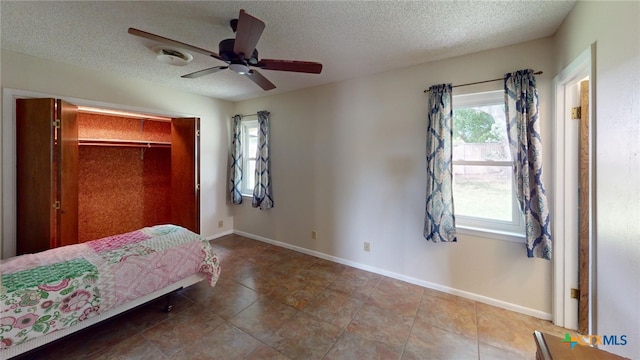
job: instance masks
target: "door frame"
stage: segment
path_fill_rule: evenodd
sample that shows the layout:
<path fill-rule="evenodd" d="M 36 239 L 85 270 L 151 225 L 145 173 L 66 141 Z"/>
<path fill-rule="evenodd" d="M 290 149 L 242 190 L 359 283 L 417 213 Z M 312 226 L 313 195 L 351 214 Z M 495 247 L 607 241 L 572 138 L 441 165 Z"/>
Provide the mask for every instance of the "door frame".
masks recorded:
<path fill-rule="evenodd" d="M 553 324 L 570 329 L 578 329 L 578 303 L 576 299 L 571 298 L 571 288 L 578 288 L 578 272 L 579 267 L 578 252 L 578 184 L 577 161 L 571 172 L 567 173 L 568 164 L 578 159 L 579 145 L 577 138 L 570 138 L 571 133 L 578 130 L 579 121 L 571 119 L 571 103 L 580 96 L 575 93 L 576 85 L 585 78 L 589 77 L 589 113 L 590 181 L 589 207 L 590 212 L 589 247 L 589 301 L 588 312 L 589 334 L 595 333 L 595 248 L 594 244 L 595 224 L 595 128 L 596 48 L 596 42 L 585 50 L 553 79 L 555 116 L 553 145 L 554 157 L 553 170 L 554 208 L 553 219 L 554 249 L 552 289 Z"/>
<path fill-rule="evenodd" d="M 201 118 L 201 116 L 187 113 L 179 113 L 141 107 L 131 106 L 84 99 L 39 92 L 8 88 L 3 88 L 2 95 L 2 119 L 1 124 L 2 134 L 2 166 L 1 170 L 2 202 L 1 236 L 2 240 L 0 253 L 2 260 L 16 255 L 16 250 L 16 134 L 16 104 L 15 100 L 21 98 L 49 98 L 60 99 L 75 105 L 150 115 L 154 115 L 171 118 L 189 118 L 196 117 Z"/>

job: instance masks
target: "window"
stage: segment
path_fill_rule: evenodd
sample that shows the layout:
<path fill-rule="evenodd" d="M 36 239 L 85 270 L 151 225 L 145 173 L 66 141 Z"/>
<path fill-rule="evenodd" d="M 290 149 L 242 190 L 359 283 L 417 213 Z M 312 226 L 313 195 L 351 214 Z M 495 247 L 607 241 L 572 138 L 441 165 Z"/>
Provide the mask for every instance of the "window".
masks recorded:
<path fill-rule="evenodd" d="M 243 196 L 253 196 L 253 192 L 256 180 L 255 177 L 256 159 L 258 142 L 258 133 L 259 125 L 257 120 L 253 120 L 249 121 L 242 121 L 241 126 L 241 138 L 243 150 L 243 175 L 242 179 L 241 192 Z"/>
<path fill-rule="evenodd" d="M 453 128 L 453 193 L 456 224 L 461 233 L 483 234 L 477 232 L 490 232 L 492 237 L 499 237 L 507 240 L 522 241 L 524 233 L 524 221 L 518 207 L 513 184 L 513 176 L 510 152 L 507 137 L 504 104 L 504 93 L 500 91 L 453 96 L 454 109 Z"/>

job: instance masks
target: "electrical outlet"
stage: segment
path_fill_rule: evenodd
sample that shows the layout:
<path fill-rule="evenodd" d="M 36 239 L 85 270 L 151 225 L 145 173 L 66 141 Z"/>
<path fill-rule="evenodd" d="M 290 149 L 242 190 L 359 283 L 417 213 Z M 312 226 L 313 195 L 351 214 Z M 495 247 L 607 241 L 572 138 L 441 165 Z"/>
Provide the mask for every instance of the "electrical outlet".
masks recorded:
<path fill-rule="evenodd" d="M 317 238 L 317 232 L 315 231 L 311 231 L 311 238 L 312 240 L 316 240 Z"/>
<path fill-rule="evenodd" d="M 219 220 L 218 223 L 218 228 L 223 228 L 224 224 L 224 221 L 223 220 Z"/>
<path fill-rule="evenodd" d="M 368 242 L 364 242 L 364 251 L 366 252 L 370 252 L 370 243 Z"/>

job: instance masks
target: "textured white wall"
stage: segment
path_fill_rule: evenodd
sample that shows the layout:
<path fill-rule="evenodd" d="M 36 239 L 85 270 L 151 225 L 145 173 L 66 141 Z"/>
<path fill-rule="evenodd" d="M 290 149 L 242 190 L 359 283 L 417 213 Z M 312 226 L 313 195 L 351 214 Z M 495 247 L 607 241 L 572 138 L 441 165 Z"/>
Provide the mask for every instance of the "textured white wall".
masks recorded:
<path fill-rule="evenodd" d="M 273 184 L 276 207 L 266 212 L 251 208 L 249 200 L 234 209 L 235 229 L 333 256 L 417 280 L 472 293 L 546 314 L 551 313 L 551 262 L 527 258 L 524 245 L 492 239 L 460 235 L 457 244 L 434 244 L 422 238 L 425 190 L 425 158 L 427 95 L 422 91 L 434 84 L 446 82 L 457 84 L 502 77 L 504 73 L 526 68 L 546 71 L 538 78 L 544 146 L 551 148 L 551 119 L 552 39 L 537 41 L 408 68 L 306 90 L 241 102 L 237 104 L 237 112 L 247 114 L 263 109 L 271 112 Z M 496 82 L 482 86 L 458 88 L 457 93 L 502 89 L 502 82 Z M 547 187 L 551 184 L 551 153 L 547 151 L 545 158 Z M 371 253 L 363 252 L 364 241 L 371 242 Z M 317 230 L 318 240 L 312 240 L 309 233 Z"/>
<path fill-rule="evenodd" d="M 228 118 L 232 115 L 233 103 L 178 91 L 110 74 L 96 72 L 3 50 L 1 69 L 2 74 L 1 87 L 56 95 L 62 98 L 69 97 L 150 110 L 171 115 L 196 116 L 201 118 L 201 231 L 203 236 L 211 236 L 221 232 L 230 231 L 233 227 L 232 209 L 226 203 L 226 173 L 228 158 Z M 218 229 L 217 224 L 218 220 L 225 220 L 225 228 Z M 12 119 L 3 118 L 3 125 L 11 124 Z M 12 236 L 3 237 L 3 241 L 10 241 Z M 3 162 L 8 161 L 7 154 L 3 154 Z M 11 174 L 3 174 L 3 182 L 7 183 L 5 178 Z"/>
<path fill-rule="evenodd" d="M 608 346 L 606 350 L 636 359 L 640 354 L 640 22 L 640 2 L 629 2 L 578 2 L 556 34 L 557 70 L 564 68 L 592 43 L 596 43 L 596 87 L 595 91 L 596 149 L 596 259 L 596 310 L 595 329 L 598 335 L 627 335 L 627 346 Z"/>

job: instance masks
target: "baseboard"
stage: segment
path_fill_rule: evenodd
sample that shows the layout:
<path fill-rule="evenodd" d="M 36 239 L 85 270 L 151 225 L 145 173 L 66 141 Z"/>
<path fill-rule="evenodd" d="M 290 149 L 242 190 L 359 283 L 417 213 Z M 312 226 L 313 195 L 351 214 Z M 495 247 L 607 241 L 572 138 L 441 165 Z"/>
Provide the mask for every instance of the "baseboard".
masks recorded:
<path fill-rule="evenodd" d="M 446 293 L 458 296 L 490 305 L 534 317 L 545 320 L 552 320 L 552 314 L 485 296 L 453 288 L 430 282 L 371 266 L 355 262 L 323 253 L 267 238 L 242 231 L 234 230 L 232 233 L 252 239 L 299 252 L 334 262 L 342 264 L 410 283 Z"/>
<path fill-rule="evenodd" d="M 207 240 L 212 240 L 225 236 L 229 235 L 234 234 L 234 232 L 231 228 L 230 230 L 227 230 L 204 238 Z"/>

